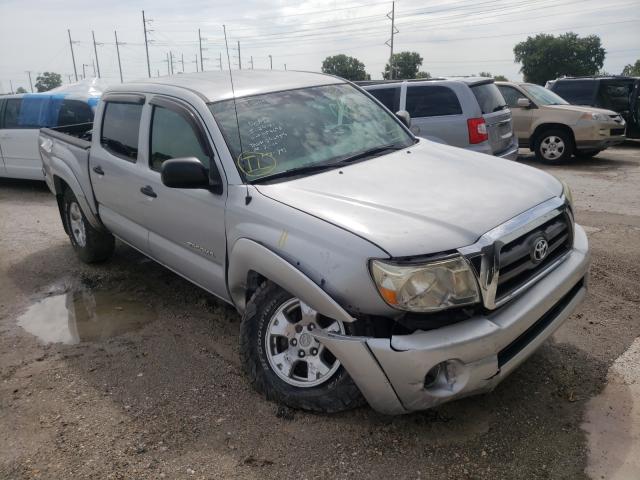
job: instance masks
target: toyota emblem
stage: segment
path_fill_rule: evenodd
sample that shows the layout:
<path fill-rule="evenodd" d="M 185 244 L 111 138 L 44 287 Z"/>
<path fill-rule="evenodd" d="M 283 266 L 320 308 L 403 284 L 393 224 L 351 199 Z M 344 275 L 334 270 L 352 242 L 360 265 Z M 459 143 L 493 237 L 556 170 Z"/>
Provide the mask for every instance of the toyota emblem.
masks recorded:
<path fill-rule="evenodd" d="M 531 252 L 531 258 L 534 263 L 538 263 L 542 261 L 547 256 L 548 252 L 548 241 L 544 238 L 540 237 L 534 241 L 533 246 Z"/>

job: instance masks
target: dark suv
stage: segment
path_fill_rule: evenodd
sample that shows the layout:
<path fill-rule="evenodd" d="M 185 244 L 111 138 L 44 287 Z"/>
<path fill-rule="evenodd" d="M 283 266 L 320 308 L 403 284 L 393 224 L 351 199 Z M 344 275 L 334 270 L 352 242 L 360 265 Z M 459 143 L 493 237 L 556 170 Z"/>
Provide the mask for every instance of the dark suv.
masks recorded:
<path fill-rule="evenodd" d="M 640 77 L 604 76 L 602 77 L 567 77 L 547 82 L 546 87 L 563 98 L 570 103 L 576 105 L 587 105 L 612 110 L 621 114 L 627 124 L 626 136 L 632 138 L 640 138 L 640 106 L 638 100 L 638 91 L 640 87 Z"/>

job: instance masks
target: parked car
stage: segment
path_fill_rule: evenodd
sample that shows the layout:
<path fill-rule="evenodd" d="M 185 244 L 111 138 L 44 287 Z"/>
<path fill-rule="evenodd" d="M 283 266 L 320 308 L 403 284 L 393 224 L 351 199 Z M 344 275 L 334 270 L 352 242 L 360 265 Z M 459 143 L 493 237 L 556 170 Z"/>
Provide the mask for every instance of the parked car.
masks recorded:
<path fill-rule="evenodd" d="M 113 253 L 115 236 L 233 306 L 242 314 L 240 346 L 243 368 L 254 387 L 268 398 L 298 408 L 331 413 L 361 404 L 363 395 L 373 408 L 392 415 L 422 409 L 464 396 L 490 391 L 540 346 L 564 322 L 586 294 L 589 253 L 586 232 L 574 222 L 569 188 L 542 170 L 414 137 L 401 121 L 353 84 L 332 76 L 310 73 L 242 70 L 234 73 L 235 97 L 226 72 L 207 72 L 152 79 L 114 86 L 102 96 L 89 142 L 65 133 L 66 128 L 42 129 L 39 141 L 48 186 L 58 199 L 63 225 L 78 256 L 85 262 L 105 261 Z"/>
<path fill-rule="evenodd" d="M 640 138 L 640 104 L 638 98 L 640 87 L 640 78 L 636 77 L 612 76 L 599 76 L 597 77 L 565 77 L 547 82 L 546 87 L 560 96 L 571 104 L 597 107 L 614 111 L 621 114 L 627 125 L 626 136 L 630 138 Z"/>
<path fill-rule="evenodd" d="M 619 114 L 611 110 L 571 105 L 554 93 L 539 85 L 527 83 L 505 82 L 496 82 L 512 112 L 515 132 L 521 147 L 531 149 L 539 160 L 548 163 L 561 163 L 572 157 L 590 158 L 610 146 L 622 143 L 625 139 L 625 121 Z"/>
<path fill-rule="evenodd" d="M 495 85 L 493 79 L 467 77 L 455 79 L 356 82 L 393 112 L 406 111 L 410 115 L 412 132 L 420 137 L 454 146 L 513 160 L 517 157 L 518 144 L 512 130 L 511 113 Z"/>
<path fill-rule="evenodd" d="M 0 97 L 0 177 L 37 180 L 44 180 L 41 160 L 38 148 L 38 137 L 40 128 L 81 124 L 93 121 L 93 110 L 97 104 L 98 97 L 77 98 L 61 93 L 36 93 L 34 94 L 19 94 Z"/>

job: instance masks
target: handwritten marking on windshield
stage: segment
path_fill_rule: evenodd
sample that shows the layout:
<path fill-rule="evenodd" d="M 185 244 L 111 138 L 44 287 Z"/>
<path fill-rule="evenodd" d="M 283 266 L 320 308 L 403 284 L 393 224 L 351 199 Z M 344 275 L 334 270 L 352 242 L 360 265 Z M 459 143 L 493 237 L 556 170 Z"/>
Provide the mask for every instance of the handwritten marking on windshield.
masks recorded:
<path fill-rule="evenodd" d="M 248 176 L 252 176 L 253 177 L 266 175 L 272 172 L 277 166 L 277 161 L 271 152 L 243 152 L 238 156 L 237 165 L 240 170 Z"/>

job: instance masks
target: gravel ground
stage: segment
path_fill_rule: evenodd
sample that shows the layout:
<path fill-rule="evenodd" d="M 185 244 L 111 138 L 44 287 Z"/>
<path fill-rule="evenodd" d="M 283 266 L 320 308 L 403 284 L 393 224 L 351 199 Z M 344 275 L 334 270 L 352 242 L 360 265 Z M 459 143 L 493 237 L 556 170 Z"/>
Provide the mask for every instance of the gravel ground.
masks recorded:
<path fill-rule="evenodd" d="M 640 143 L 607 150 L 594 159 L 551 168 L 540 166 L 525 150 L 520 161 L 547 170 L 572 184 L 579 222 L 587 227 L 593 251 L 591 290 L 587 300 L 554 337 L 491 394 L 465 399 L 425 412 L 390 418 L 364 408 L 337 415 L 319 415 L 279 408 L 253 392 L 240 372 L 237 345 L 239 317 L 234 310 L 120 243 L 111 262 L 91 268 L 78 262 L 62 229 L 56 205 L 43 184 L 0 179 L 0 479 L 128 478 L 350 478 L 547 479 L 613 478 L 621 472 L 640 473 L 629 459 L 640 458 L 638 433 L 640 405 L 633 409 L 640 348 L 630 348 L 640 333 L 640 271 L 637 267 L 640 254 Z M 618 461 L 603 461 L 614 447 Z"/>

